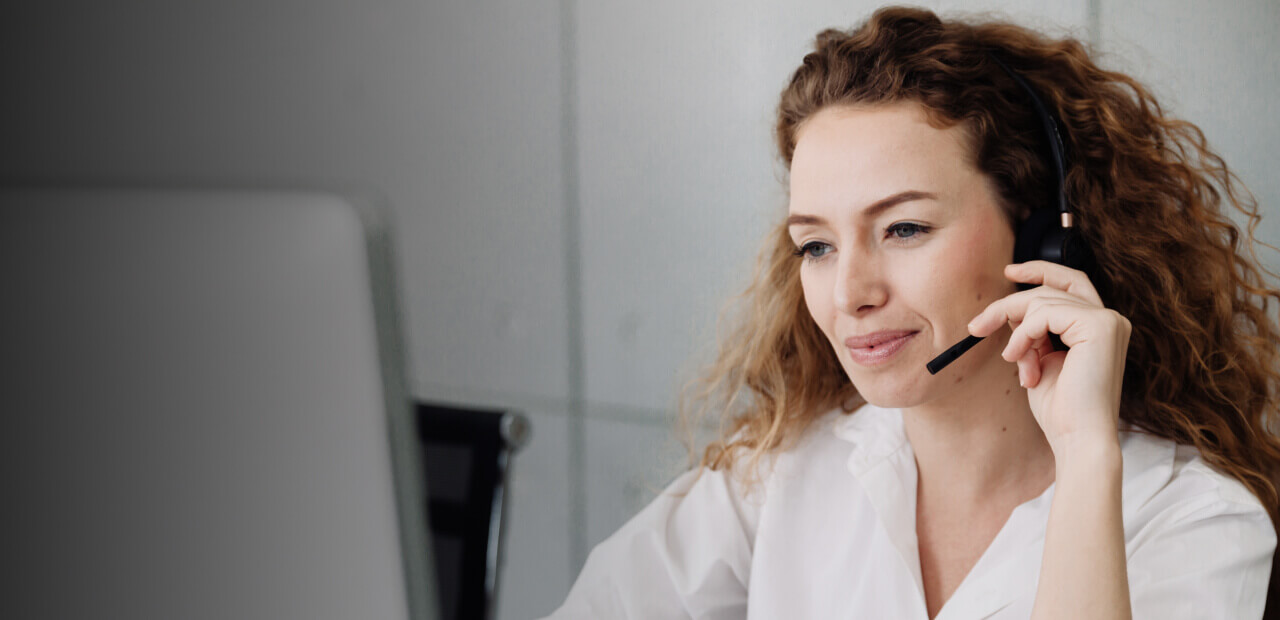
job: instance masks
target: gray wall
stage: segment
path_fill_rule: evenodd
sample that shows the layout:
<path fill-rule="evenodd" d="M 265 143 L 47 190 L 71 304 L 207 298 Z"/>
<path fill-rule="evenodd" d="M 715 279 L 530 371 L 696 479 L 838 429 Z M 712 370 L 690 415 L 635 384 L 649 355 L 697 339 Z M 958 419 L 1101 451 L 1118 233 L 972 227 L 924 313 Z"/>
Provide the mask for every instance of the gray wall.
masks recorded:
<path fill-rule="evenodd" d="M 376 190 L 394 203 L 414 389 L 419 397 L 517 407 L 533 417 L 535 438 L 515 462 L 510 537 L 499 610 L 506 619 L 547 613 L 563 598 L 589 548 L 619 526 L 679 469 L 682 455 L 670 437 L 674 391 L 706 349 L 718 307 L 745 284 L 762 232 L 786 205 L 769 133 L 776 96 L 819 28 L 856 24 L 876 7 L 867 1 L 575 2 L 492 0 L 428 4 L 397 0 L 132 1 L 123 3 L 47 2 L 7 14 L 0 24 L 0 68 L 5 100 L 0 122 L 0 181 L 96 184 L 255 185 Z M 1280 199 L 1280 178 L 1269 172 L 1280 142 L 1280 44 L 1270 35 L 1280 24 L 1280 6 L 1271 0 L 1224 3 L 1075 0 L 1047 7 L 1033 0 L 924 3 L 946 11 L 1000 10 L 1025 23 L 1095 42 L 1106 65 L 1132 72 L 1155 88 L 1171 111 L 1197 122 L 1270 214 Z M 1280 238 L 1280 226 L 1267 220 L 1260 235 L 1273 244 Z"/>

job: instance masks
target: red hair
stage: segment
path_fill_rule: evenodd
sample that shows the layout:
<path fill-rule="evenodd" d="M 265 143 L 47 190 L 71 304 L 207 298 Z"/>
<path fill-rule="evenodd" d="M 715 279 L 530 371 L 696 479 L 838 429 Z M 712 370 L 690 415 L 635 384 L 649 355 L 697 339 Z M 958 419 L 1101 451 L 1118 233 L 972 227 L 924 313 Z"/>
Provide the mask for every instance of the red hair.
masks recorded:
<path fill-rule="evenodd" d="M 1280 439 L 1276 434 L 1279 332 L 1269 304 L 1280 299 L 1256 258 L 1253 233 L 1261 217 L 1255 202 L 1193 124 L 1166 116 L 1149 91 L 1129 76 L 1097 67 L 1077 40 L 1051 39 L 1010 23 L 944 21 L 925 9 L 882 8 L 857 29 L 822 31 L 781 95 L 774 134 L 779 152 L 789 170 L 799 127 L 818 111 L 831 106 L 917 102 L 937 127 L 962 125 L 970 141 L 976 167 L 993 181 L 1007 215 L 1048 203 L 1052 174 L 1042 150 L 1045 138 L 1033 109 L 1013 79 L 990 59 L 995 54 L 1026 79 L 1062 121 L 1067 161 L 1066 191 L 1081 233 L 1095 251 L 1098 268 L 1095 283 L 1105 304 L 1129 319 L 1133 326 L 1123 382 L 1120 418 L 1147 432 L 1198 448 L 1207 462 L 1251 488 L 1276 521 Z M 862 402 L 805 306 L 794 247 L 781 220 L 767 242 L 734 332 L 721 341 L 718 358 L 690 385 L 680 406 L 685 419 L 713 410 L 726 412 L 722 437 L 704 449 L 700 462 L 713 469 L 729 467 L 744 450 L 754 462 L 796 439 L 813 418 L 839 404 L 849 412 Z M 1225 213 L 1227 206 L 1244 216 L 1250 226 L 1243 233 Z"/>

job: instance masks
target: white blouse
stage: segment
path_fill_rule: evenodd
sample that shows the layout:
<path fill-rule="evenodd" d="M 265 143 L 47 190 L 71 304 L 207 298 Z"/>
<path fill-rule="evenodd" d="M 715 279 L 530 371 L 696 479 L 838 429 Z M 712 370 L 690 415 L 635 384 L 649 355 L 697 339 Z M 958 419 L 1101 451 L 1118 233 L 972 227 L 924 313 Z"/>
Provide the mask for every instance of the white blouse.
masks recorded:
<path fill-rule="evenodd" d="M 762 482 L 748 495 L 727 473 L 696 469 L 680 476 L 653 502 L 593 550 L 564 604 L 549 617 L 554 619 L 673 618 L 724 619 L 927 619 L 915 529 L 916 469 L 913 450 L 904 433 L 901 411 L 867 406 L 848 416 L 835 409 L 817 421 L 795 447 L 778 455 L 773 468 L 762 466 Z M 1276 541 L 1275 529 L 1260 502 L 1244 485 L 1208 467 L 1195 448 L 1123 429 L 1123 517 L 1133 618 L 1261 618 Z M 1019 505 L 937 616 L 937 620 L 1029 618 L 1035 598 L 1047 519 L 1055 487 L 1051 485 L 1041 496 Z"/>

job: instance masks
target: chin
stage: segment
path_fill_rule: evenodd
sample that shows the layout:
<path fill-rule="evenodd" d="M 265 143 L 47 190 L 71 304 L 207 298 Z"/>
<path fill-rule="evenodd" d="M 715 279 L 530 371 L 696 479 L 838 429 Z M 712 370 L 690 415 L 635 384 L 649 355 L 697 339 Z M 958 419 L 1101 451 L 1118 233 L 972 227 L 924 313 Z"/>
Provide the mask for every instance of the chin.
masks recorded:
<path fill-rule="evenodd" d="M 846 371 L 857 391 L 866 402 L 874 406 L 882 408 L 906 408 L 915 406 L 927 401 L 928 397 L 921 385 L 923 381 L 918 377 L 900 376 L 901 377 L 873 376 L 856 378 Z"/>

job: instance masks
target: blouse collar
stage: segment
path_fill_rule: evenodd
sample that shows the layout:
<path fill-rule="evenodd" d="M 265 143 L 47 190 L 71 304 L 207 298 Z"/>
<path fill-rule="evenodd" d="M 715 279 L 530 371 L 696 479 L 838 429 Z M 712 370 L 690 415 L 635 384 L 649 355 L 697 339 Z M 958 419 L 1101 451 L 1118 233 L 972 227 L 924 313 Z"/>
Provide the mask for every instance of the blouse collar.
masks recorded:
<path fill-rule="evenodd" d="M 859 477 L 910 445 L 905 433 L 901 409 L 883 408 L 867 403 L 853 413 L 838 415 L 832 428 L 835 436 L 854 445 L 848 461 L 849 471 Z M 1125 514 L 1129 514 L 1144 504 L 1169 482 L 1173 474 L 1176 444 L 1170 440 L 1158 437 L 1135 428 L 1122 421 L 1118 430 L 1123 458 L 1123 486 Z"/>
<path fill-rule="evenodd" d="M 857 478 L 879 516 L 889 538 L 900 553 L 903 564 L 918 588 L 922 615 L 924 598 L 915 527 L 916 471 L 913 452 L 905 433 L 901 410 L 881 408 L 868 404 L 851 414 L 839 413 L 832 428 L 836 437 L 853 445 L 847 461 L 848 470 Z M 1041 495 L 1016 507 L 1003 528 L 938 616 L 938 620 L 946 620 L 955 617 L 984 617 L 1009 604 L 1021 593 L 1035 590 L 1045 528 L 1056 484 L 1051 484 Z M 1132 430 L 1125 425 L 1119 432 L 1123 459 L 1122 514 L 1126 523 L 1135 522 L 1134 515 L 1172 478 L 1176 445 L 1171 441 Z"/>

